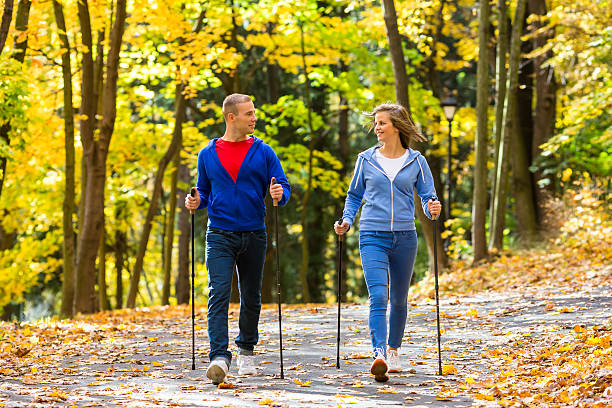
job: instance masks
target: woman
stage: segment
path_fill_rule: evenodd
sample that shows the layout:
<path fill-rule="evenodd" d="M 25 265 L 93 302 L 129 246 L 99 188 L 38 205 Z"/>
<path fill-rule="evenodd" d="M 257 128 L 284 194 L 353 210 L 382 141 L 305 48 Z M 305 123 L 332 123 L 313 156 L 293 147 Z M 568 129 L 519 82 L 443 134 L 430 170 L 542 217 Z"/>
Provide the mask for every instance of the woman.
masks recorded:
<path fill-rule="evenodd" d="M 423 203 L 423 210 L 429 218 L 441 214 L 441 205 L 436 196 L 432 174 L 425 159 L 419 152 L 409 148 L 409 140 L 422 141 L 426 140 L 417 130 L 407 110 L 399 104 L 382 104 L 366 115 L 374 119 L 372 125 L 378 138 L 379 144 L 359 154 L 356 162 L 355 171 L 347 194 L 341 225 L 337 221 L 333 228 L 338 235 L 346 233 L 352 224 L 363 200 L 364 204 L 360 220 L 360 233 L 359 240 L 361 259 L 370 300 L 369 325 L 374 357 L 370 371 L 378 382 L 388 381 L 388 372 L 401 372 L 401 366 L 398 349 L 401 345 L 407 314 L 407 297 L 417 250 L 417 239 L 414 218 L 414 199 L 413 192 L 415 188 Z M 391 304 L 388 324 L 386 313 L 389 299 Z M 390 330 L 387 338 L 387 323 Z"/>

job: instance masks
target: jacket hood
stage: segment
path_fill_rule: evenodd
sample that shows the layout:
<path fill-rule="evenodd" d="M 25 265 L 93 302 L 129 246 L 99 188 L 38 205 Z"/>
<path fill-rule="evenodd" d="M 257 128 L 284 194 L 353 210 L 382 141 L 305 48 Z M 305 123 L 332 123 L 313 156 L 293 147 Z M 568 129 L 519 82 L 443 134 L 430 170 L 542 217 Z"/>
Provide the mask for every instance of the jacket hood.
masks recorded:
<path fill-rule="evenodd" d="M 358 157 L 361 157 L 373 163 L 376 163 L 375 158 L 376 151 L 380 146 L 374 146 L 358 154 Z M 419 151 L 409 148 L 407 149 L 409 153 L 404 164 L 409 162 L 415 159 L 422 154 Z"/>
<path fill-rule="evenodd" d="M 219 138 L 214 138 L 210 140 L 207 146 L 207 148 L 209 148 L 213 147 L 215 143 Z M 253 144 L 259 144 L 263 142 L 262 140 L 253 135 L 247 135 L 253 137 L 254 141 Z"/>

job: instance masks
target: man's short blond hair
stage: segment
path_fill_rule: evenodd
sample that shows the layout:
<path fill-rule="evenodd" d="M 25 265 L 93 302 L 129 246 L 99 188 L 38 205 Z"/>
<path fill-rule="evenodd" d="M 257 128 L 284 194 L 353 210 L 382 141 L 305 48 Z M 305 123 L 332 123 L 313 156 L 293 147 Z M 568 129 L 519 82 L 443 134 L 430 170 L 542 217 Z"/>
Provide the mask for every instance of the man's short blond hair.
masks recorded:
<path fill-rule="evenodd" d="M 222 109 L 223 115 L 226 119 L 228 114 L 229 113 L 238 114 L 237 106 L 238 104 L 248 102 L 252 102 L 252 99 L 247 95 L 236 93 L 228 95 L 224 100 Z"/>

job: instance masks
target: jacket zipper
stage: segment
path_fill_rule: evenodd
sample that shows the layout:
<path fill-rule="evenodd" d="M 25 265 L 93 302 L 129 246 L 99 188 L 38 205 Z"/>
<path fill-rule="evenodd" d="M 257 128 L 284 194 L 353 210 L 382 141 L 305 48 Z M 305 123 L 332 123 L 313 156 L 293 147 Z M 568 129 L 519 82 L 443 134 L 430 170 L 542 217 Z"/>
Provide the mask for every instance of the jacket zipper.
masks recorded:
<path fill-rule="evenodd" d="M 392 182 L 389 178 L 390 182 L 391 186 L 390 185 L 391 191 L 391 232 L 393 232 L 394 214 L 394 203 L 393 184 L 393 180 Z"/>

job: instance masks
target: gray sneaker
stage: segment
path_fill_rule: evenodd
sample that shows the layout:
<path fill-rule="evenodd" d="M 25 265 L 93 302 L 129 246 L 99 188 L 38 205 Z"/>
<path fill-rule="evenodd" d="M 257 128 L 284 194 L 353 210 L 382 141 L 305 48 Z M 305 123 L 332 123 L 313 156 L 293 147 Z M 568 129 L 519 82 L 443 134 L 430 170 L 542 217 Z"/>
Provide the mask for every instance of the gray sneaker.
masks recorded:
<path fill-rule="evenodd" d="M 226 362 L 223 358 L 215 358 L 210 364 L 207 369 L 206 374 L 207 378 L 211 380 L 213 384 L 217 385 L 221 383 L 225 378 L 228 372 L 229 368 Z"/>
<path fill-rule="evenodd" d="M 240 355 L 239 353 L 237 362 L 238 368 L 238 375 L 252 375 L 256 374 L 256 370 L 254 360 L 254 355 Z"/>

